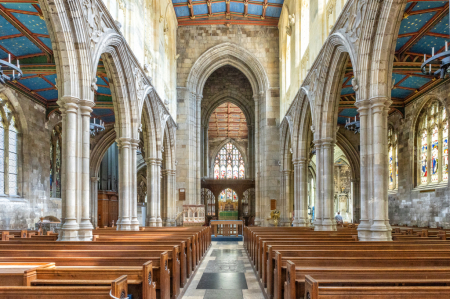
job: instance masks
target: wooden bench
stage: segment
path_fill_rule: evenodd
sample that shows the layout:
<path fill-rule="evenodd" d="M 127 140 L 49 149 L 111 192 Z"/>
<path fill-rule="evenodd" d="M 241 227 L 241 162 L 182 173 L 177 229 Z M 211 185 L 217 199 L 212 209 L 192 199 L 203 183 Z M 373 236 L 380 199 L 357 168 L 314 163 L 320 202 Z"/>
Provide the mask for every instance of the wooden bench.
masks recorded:
<path fill-rule="evenodd" d="M 310 299 L 366 299 L 379 298 L 402 299 L 416 299 L 431 298 L 438 299 L 449 298 L 450 290 L 450 286 L 368 286 L 331 286 L 326 284 L 322 285 L 312 277 L 308 275 L 306 278 L 306 283 L 305 298 Z"/>
<path fill-rule="evenodd" d="M 305 292 L 305 276 L 309 275 L 320 281 L 329 281 L 338 279 L 349 283 L 353 282 L 357 283 L 358 279 L 367 281 L 366 285 L 380 283 L 381 279 L 388 280 L 392 280 L 388 283 L 395 284 L 408 284 L 420 285 L 423 280 L 429 285 L 435 283 L 438 285 L 447 284 L 450 277 L 450 268 L 385 268 L 326 268 L 295 268 L 294 264 L 288 261 L 287 266 L 286 281 L 284 287 L 284 298 L 289 299 L 300 298 L 304 296 Z"/>
<path fill-rule="evenodd" d="M 89 285 L 75 286 L 32 286 L 34 287 L 26 286 L 0 286 L 0 298 L 17 299 L 39 299 L 43 298 L 60 299 L 107 299 L 112 299 L 111 295 L 117 298 L 126 298 L 128 294 L 127 278 L 126 274 L 110 282 L 111 286 L 93 286 Z"/>
<path fill-rule="evenodd" d="M 179 286 L 171 280 L 168 257 L 168 252 L 160 253 L 160 258 L 136 257 L 119 257 L 115 256 L 111 257 L 96 257 L 88 256 L 82 257 L 70 256 L 64 257 L 60 256 L 28 257 L 0 257 L 0 262 L 17 263 L 53 263 L 57 266 L 72 266 L 81 267 L 79 266 L 90 267 L 94 266 L 101 267 L 138 267 L 142 269 L 143 265 L 150 261 L 152 262 L 152 267 L 153 277 L 152 281 L 156 282 L 156 289 L 158 289 L 162 299 L 168 299 L 179 294 Z"/>

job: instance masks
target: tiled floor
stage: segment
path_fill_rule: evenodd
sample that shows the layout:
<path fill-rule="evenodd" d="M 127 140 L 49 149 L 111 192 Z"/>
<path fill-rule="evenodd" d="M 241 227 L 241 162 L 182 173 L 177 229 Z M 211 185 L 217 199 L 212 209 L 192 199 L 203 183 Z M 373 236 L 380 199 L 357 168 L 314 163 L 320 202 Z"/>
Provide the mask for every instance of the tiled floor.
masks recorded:
<path fill-rule="evenodd" d="M 222 299 L 264 299 L 261 289 L 256 276 L 241 242 L 212 242 L 212 245 L 185 293 L 182 299 L 213 299 L 217 298 Z"/>

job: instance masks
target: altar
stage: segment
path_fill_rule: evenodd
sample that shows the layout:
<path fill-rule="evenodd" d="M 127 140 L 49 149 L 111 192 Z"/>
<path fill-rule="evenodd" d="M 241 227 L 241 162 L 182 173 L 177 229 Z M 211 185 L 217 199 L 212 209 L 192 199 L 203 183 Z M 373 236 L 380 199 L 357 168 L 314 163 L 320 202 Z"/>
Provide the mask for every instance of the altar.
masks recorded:
<path fill-rule="evenodd" d="M 243 232 L 243 226 L 244 224 L 242 220 L 211 220 L 210 222 L 211 226 L 213 226 L 214 235 L 216 238 L 219 234 L 225 236 L 229 236 L 234 235 L 238 237 L 240 233 L 242 236 Z M 238 227 L 241 226 L 241 228 Z"/>

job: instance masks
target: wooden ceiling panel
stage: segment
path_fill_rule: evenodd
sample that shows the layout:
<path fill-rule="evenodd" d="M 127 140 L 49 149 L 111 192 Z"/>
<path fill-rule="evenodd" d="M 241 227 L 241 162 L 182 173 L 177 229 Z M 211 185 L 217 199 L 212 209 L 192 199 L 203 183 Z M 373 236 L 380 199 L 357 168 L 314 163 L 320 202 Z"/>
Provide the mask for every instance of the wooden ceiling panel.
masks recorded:
<path fill-rule="evenodd" d="M 225 137 L 244 138 L 248 138 L 248 131 L 245 117 L 241 109 L 237 106 L 231 103 L 224 103 L 215 109 L 210 118 L 209 123 L 209 130 L 208 128 L 209 137 Z"/>

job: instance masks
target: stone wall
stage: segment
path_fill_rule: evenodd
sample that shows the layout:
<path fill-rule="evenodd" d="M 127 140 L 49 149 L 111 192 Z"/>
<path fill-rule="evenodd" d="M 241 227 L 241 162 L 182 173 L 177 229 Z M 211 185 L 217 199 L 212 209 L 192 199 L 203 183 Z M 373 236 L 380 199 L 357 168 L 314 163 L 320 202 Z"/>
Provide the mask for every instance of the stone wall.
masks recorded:
<path fill-rule="evenodd" d="M 391 224 L 398 224 L 417 225 L 420 227 L 429 227 L 443 226 L 450 229 L 450 191 L 448 186 L 448 182 L 435 187 L 423 188 L 417 188 L 414 178 L 413 167 L 416 165 L 414 159 L 416 154 L 415 135 L 415 126 L 416 120 L 423 106 L 429 101 L 433 99 L 439 99 L 444 105 L 444 107 L 448 107 L 448 90 L 450 84 L 446 83 L 416 100 L 411 104 L 405 107 L 405 113 L 404 117 L 398 112 L 391 114 L 388 121 L 394 128 L 398 135 L 398 181 L 398 190 L 391 191 L 389 197 L 389 218 Z"/>
<path fill-rule="evenodd" d="M 178 28 L 177 37 L 177 52 L 180 56 L 177 61 L 178 108 L 177 121 L 178 126 L 177 135 L 177 189 L 186 188 L 187 201 L 193 204 L 200 200 L 200 110 L 199 103 L 206 94 L 197 94 L 203 90 L 192 91 L 187 89 L 192 82 L 187 82 L 188 77 L 197 60 L 213 47 L 228 43 L 251 54 L 253 60 L 257 60 L 262 67 L 268 81 L 268 89 L 261 94 L 254 94 L 253 89 L 251 95 L 255 105 L 254 112 L 256 121 L 255 126 L 259 131 L 255 138 L 255 154 L 255 163 L 260 189 L 256 191 L 257 201 L 261 200 L 262 213 L 267 214 L 270 201 L 279 197 L 279 130 L 280 118 L 279 63 L 279 46 L 278 41 L 279 33 L 277 28 L 258 26 L 230 26 L 215 25 L 211 26 L 187 26 Z M 247 60 L 246 71 L 255 76 L 259 70 L 256 69 L 256 65 L 250 65 Z M 220 64 L 227 62 L 211 56 L 208 62 Z M 237 61 L 241 58 L 224 57 L 223 59 L 229 59 L 230 63 Z M 196 79 L 203 79 L 204 74 L 195 73 Z M 197 159 L 199 163 L 193 163 Z M 267 218 L 265 214 L 262 218 Z"/>
<path fill-rule="evenodd" d="M 61 218 L 61 199 L 50 198 L 50 184 L 49 180 L 50 172 L 50 139 L 53 127 L 61 121 L 59 114 L 52 114 L 49 120 L 46 119 L 46 110 L 43 106 L 32 101 L 28 98 L 10 88 L 1 87 L 0 93 L 0 97 L 9 100 L 14 108 L 17 118 L 20 123 L 21 133 L 20 135 L 19 174 L 21 181 L 19 185 L 19 197 L 0 197 L 0 229 L 19 229 L 34 228 L 34 223 L 38 221 L 39 217 L 50 215 Z"/>

